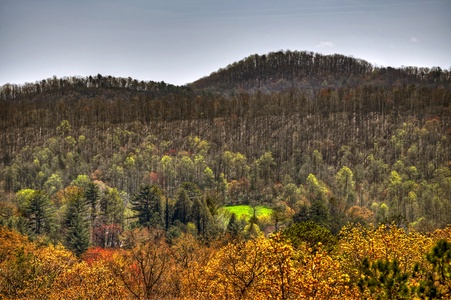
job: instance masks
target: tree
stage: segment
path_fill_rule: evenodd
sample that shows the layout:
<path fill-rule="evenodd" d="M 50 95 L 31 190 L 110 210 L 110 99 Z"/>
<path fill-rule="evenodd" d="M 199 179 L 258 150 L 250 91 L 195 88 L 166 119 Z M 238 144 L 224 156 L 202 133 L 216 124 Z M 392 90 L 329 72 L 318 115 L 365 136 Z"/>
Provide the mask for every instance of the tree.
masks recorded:
<path fill-rule="evenodd" d="M 100 216 L 102 219 L 102 223 L 107 224 L 116 224 L 122 227 L 124 219 L 124 206 L 123 201 L 119 192 L 117 188 L 113 188 L 107 187 L 102 196 L 100 200 L 99 210 Z"/>
<path fill-rule="evenodd" d="M 261 238 L 244 242 L 239 242 L 236 244 L 230 243 L 215 253 L 213 257 L 209 262 L 205 270 L 206 276 L 204 286 L 198 291 L 201 299 L 220 299 L 226 297 L 232 299 L 253 299 L 255 287 L 261 284 L 268 265 L 265 258 L 266 253 L 264 248 L 267 243 Z"/>
<path fill-rule="evenodd" d="M 146 185 L 142 187 L 131 201 L 132 206 L 132 210 L 135 211 L 135 216 L 138 220 L 138 224 L 142 226 L 149 227 L 164 227 L 164 214 L 163 197 L 162 192 L 158 186 L 154 185 Z"/>
<path fill-rule="evenodd" d="M 428 252 L 432 247 L 433 240 L 414 231 L 406 233 L 403 229 L 393 225 L 387 226 L 382 224 L 377 227 L 371 226 L 367 227 L 358 224 L 350 226 L 345 226 L 340 233 L 340 239 L 338 243 L 343 260 L 343 266 L 347 271 L 353 282 L 358 282 L 362 274 L 361 272 L 364 260 L 368 261 L 368 266 L 379 260 L 392 263 L 396 260 L 403 273 L 407 273 L 414 268 L 415 264 L 425 260 L 424 254 Z"/>
<path fill-rule="evenodd" d="M 362 293 L 366 294 L 366 290 L 369 289 L 369 294 L 375 295 L 377 300 L 388 299 L 410 299 L 410 291 L 408 284 L 409 274 L 402 271 L 397 260 L 390 261 L 384 260 L 378 260 L 375 262 L 370 262 L 366 257 L 362 264 L 362 270 L 363 274 L 358 282 L 358 286 Z"/>
<path fill-rule="evenodd" d="M 8 299 L 48 299 L 48 295 L 57 279 L 60 274 L 73 266 L 76 261 L 74 255 L 61 246 L 57 246 L 31 243 L 24 237 L 15 232 L 9 230 L 4 227 L 0 227 L 0 297 Z"/>
<path fill-rule="evenodd" d="M 439 239 L 430 252 L 425 256 L 430 265 L 429 268 L 422 269 L 418 263 L 415 267 L 414 272 L 415 277 L 419 277 L 420 281 L 420 285 L 417 289 L 417 294 L 421 297 L 429 299 L 443 299 L 451 297 L 451 243 L 443 239 Z"/>
<path fill-rule="evenodd" d="M 351 206 L 355 204 L 355 186 L 354 175 L 352 171 L 346 166 L 343 166 L 336 175 L 337 191 L 338 196 L 344 199 L 348 206 Z"/>
<path fill-rule="evenodd" d="M 266 152 L 257 160 L 257 164 L 259 168 L 260 172 L 260 178 L 264 179 L 265 183 L 268 184 L 270 179 L 272 178 L 273 171 L 272 170 L 275 165 L 276 167 L 276 164 L 273 157 L 271 152 Z"/>
<path fill-rule="evenodd" d="M 84 192 L 81 188 L 73 187 L 70 190 L 66 189 L 68 193 L 66 193 L 67 204 L 66 213 L 64 219 L 64 224 L 66 231 L 65 239 L 67 247 L 74 252 L 77 256 L 81 256 L 87 249 L 89 245 L 90 235 L 89 208 L 85 197 L 84 196 Z"/>
<path fill-rule="evenodd" d="M 125 248 L 116 256 L 112 266 L 112 269 L 115 275 L 123 284 L 133 298 L 140 299 L 164 299 L 169 297 L 175 287 L 171 285 L 171 272 L 172 260 L 167 243 L 165 242 L 163 232 L 156 230 L 150 231 L 147 229 L 129 231 L 126 236 L 125 244 Z"/>
<path fill-rule="evenodd" d="M 110 268 L 110 262 L 102 260 L 89 264 L 83 261 L 63 270 L 55 280 L 51 287 L 50 294 L 46 295 L 45 299 L 73 299 L 127 299 L 127 291 L 118 279 L 114 275 Z"/>
<path fill-rule="evenodd" d="M 402 213 L 401 207 L 403 202 L 402 195 L 402 178 L 398 172 L 394 171 L 391 171 L 389 179 L 388 188 L 390 199 L 390 211 L 392 216 L 400 216 Z"/>
<path fill-rule="evenodd" d="M 228 234 L 230 234 L 232 238 L 238 238 L 243 233 L 244 225 L 243 223 L 239 221 L 235 213 L 232 213 L 232 214 L 227 225 L 227 226 L 226 230 Z"/>
<path fill-rule="evenodd" d="M 204 235 L 207 233 L 209 224 L 211 220 L 211 214 L 204 200 L 204 199 L 199 198 L 195 198 L 194 201 L 192 208 L 192 221 L 196 226 L 199 235 Z"/>
<path fill-rule="evenodd" d="M 46 233 L 49 234 L 52 230 L 54 224 L 53 215 L 53 207 L 51 202 L 49 198 L 45 192 L 37 190 L 21 190 L 15 195 L 19 199 L 20 207 L 25 218 L 27 219 L 29 228 L 33 233 L 38 235 Z"/>
<path fill-rule="evenodd" d="M 171 249 L 171 254 L 175 262 L 175 270 L 172 271 L 175 280 L 172 285 L 178 287 L 178 298 L 195 299 L 198 293 L 204 285 L 202 274 L 204 274 L 204 268 L 208 262 L 212 254 L 217 250 L 213 247 L 205 247 L 205 244 L 190 233 L 184 233 L 175 239 Z"/>
<path fill-rule="evenodd" d="M 271 219 L 274 223 L 276 233 L 277 232 L 278 232 L 280 228 L 284 223 L 286 221 L 291 218 L 290 217 L 291 213 L 291 209 L 285 204 L 283 203 L 279 203 L 278 205 L 274 207 L 271 213 Z"/>
<path fill-rule="evenodd" d="M 85 197 L 90 207 L 90 214 L 91 224 L 94 224 L 97 216 L 97 205 L 99 201 L 100 195 L 100 193 L 98 185 L 90 181 L 84 189 L 85 195 Z"/>
<path fill-rule="evenodd" d="M 310 201 L 310 202 L 314 202 L 315 200 L 324 201 L 326 200 L 326 197 L 329 192 L 329 191 L 323 182 L 317 179 L 317 177 L 313 174 L 309 174 L 306 181 L 306 190 L 308 193 L 308 197 Z"/>
<path fill-rule="evenodd" d="M 52 195 L 62 188 L 62 181 L 61 177 L 57 174 L 52 174 L 47 180 L 44 184 L 44 187 L 46 191 L 50 197 Z"/>
<path fill-rule="evenodd" d="M 309 209 L 309 214 L 310 220 L 311 220 L 320 225 L 326 227 L 330 227 L 330 215 L 329 210 L 327 206 L 323 201 L 319 200 L 315 200 L 312 204 Z"/>
<path fill-rule="evenodd" d="M 123 229 L 124 223 L 124 204 L 117 188 L 113 188 L 107 187 L 100 200 L 99 211 L 100 216 L 94 227 L 94 232 L 93 234 L 95 243 L 105 248 L 110 247 L 118 247 L 120 244 L 119 236 Z"/>
<path fill-rule="evenodd" d="M 188 192 L 184 189 L 183 188 L 178 192 L 174 210 L 173 219 L 174 221 L 178 220 L 183 224 L 187 224 L 191 219 L 191 211 L 193 203 L 192 199 L 190 199 Z"/>
<path fill-rule="evenodd" d="M 174 163 L 174 161 L 172 157 L 168 155 L 164 155 L 161 159 L 160 165 L 162 170 L 161 171 L 162 174 L 164 179 L 163 186 L 166 192 L 170 192 L 172 187 L 174 186 L 174 182 L 176 177 L 176 173 Z"/>
<path fill-rule="evenodd" d="M 336 237 L 326 228 L 312 221 L 308 221 L 306 222 L 301 222 L 297 223 L 286 229 L 282 232 L 282 236 L 290 242 L 295 248 L 300 248 L 304 242 L 311 248 L 317 249 L 319 243 L 327 250 L 330 251 L 334 249 L 338 241 Z"/>
<path fill-rule="evenodd" d="M 59 135 L 60 134 L 62 136 L 68 135 L 71 131 L 71 126 L 68 120 L 63 120 L 60 125 L 56 128 Z"/>

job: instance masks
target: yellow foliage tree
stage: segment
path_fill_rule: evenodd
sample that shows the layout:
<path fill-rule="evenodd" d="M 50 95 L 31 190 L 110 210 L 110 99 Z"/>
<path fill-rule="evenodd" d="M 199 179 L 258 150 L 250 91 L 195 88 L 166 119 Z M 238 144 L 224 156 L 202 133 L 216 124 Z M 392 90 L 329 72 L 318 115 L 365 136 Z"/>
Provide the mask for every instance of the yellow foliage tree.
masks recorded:
<path fill-rule="evenodd" d="M 127 296 L 126 290 L 122 285 L 120 281 L 114 276 L 106 262 L 100 260 L 95 262 L 91 265 L 89 265 L 85 262 L 78 263 L 70 268 L 68 268 L 62 273 L 55 280 L 48 298 L 52 300 L 81 299 L 125 299 Z"/>
<path fill-rule="evenodd" d="M 265 257 L 266 253 L 265 249 L 267 241 L 263 238 L 256 239 L 252 239 L 246 242 L 230 243 L 217 251 L 205 267 L 202 285 L 202 289 L 198 291 L 199 293 L 198 297 L 204 299 L 259 299 L 255 293 L 256 286 L 261 285 L 267 266 Z"/>
<path fill-rule="evenodd" d="M 41 246 L 35 243 L 32 243 L 18 233 L 9 230 L 0 226 L 0 298 L 13 299 L 44 299 L 49 293 L 57 277 L 75 264 L 76 260 L 72 253 L 66 250 L 61 246 Z"/>
<path fill-rule="evenodd" d="M 358 290 L 350 284 L 350 277 L 343 272 L 339 260 L 322 250 L 321 245 L 314 251 L 305 245 L 296 250 L 279 235 L 275 235 L 272 239 L 259 238 L 235 244 L 228 244 L 215 253 L 205 269 L 204 287 L 199 292 L 198 298 L 208 299 L 352 299 Z"/>
<path fill-rule="evenodd" d="M 396 262 L 400 272 L 408 274 L 413 270 L 416 265 L 427 267 L 427 262 L 425 258 L 425 253 L 429 252 L 433 245 L 434 239 L 414 231 L 407 232 L 403 229 L 393 225 L 391 226 L 381 225 L 377 227 L 364 227 L 360 225 L 353 225 L 342 229 L 340 236 L 339 246 L 344 271 L 349 274 L 351 281 L 355 283 L 365 277 L 364 270 L 364 265 L 368 263 L 376 263 L 377 261 L 388 262 Z M 417 282 L 414 278 L 410 277 L 407 281 L 406 286 L 410 289 L 416 286 Z M 363 297 L 370 299 L 376 299 L 377 293 L 370 293 L 367 291 Z"/>
<path fill-rule="evenodd" d="M 171 248 L 171 254 L 174 260 L 175 265 L 174 280 L 174 286 L 178 287 L 177 293 L 179 298 L 190 299 L 196 298 L 197 292 L 202 289 L 203 281 L 202 281 L 204 269 L 212 255 L 213 251 L 213 247 L 208 247 L 202 244 L 191 234 L 184 234 L 176 239 Z"/>
<path fill-rule="evenodd" d="M 157 230 L 151 231 L 145 229 L 130 232 L 126 240 L 126 245 L 130 249 L 124 249 L 116 254 L 110 266 L 114 274 L 127 290 L 132 298 L 141 299 L 161 299 L 171 297 L 174 293 L 174 287 L 170 284 L 174 281 L 171 277 L 174 273 L 172 258 L 170 254 L 169 247 L 164 239 L 163 233 Z"/>

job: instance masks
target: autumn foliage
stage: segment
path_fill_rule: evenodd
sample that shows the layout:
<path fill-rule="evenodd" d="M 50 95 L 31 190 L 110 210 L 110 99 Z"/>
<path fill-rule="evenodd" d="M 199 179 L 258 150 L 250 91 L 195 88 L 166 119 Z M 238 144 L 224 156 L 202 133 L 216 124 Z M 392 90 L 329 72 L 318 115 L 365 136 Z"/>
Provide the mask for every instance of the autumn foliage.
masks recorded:
<path fill-rule="evenodd" d="M 6 84 L 0 90 L 0 299 L 451 299 L 451 250 L 451 206 L 451 117 L 451 76 L 448 70 L 407 67 L 399 69 L 375 67 L 364 61 L 339 55 L 326 56 L 307 52 L 280 51 L 261 56 L 253 55 L 184 87 L 109 76 L 53 78 L 22 85 Z M 252 208 L 249 218 L 227 212 L 226 208 L 239 205 Z M 270 212 L 265 217 L 258 213 L 262 206 Z"/>
<path fill-rule="evenodd" d="M 13 231 L 0 226 L 0 296 L 4 299 L 426 299 L 443 299 L 451 297 L 451 227 L 428 234 L 409 232 L 395 226 L 364 227 L 360 225 L 349 225 L 341 231 L 336 248 L 326 248 L 319 242 L 314 249 L 307 243 L 300 243 L 296 248 L 279 233 L 266 238 L 262 236 L 245 240 L 205 244 L 196 239 L 190 234 L 185 234 L 168 244 L 162 231 L 145 229 L 130 231 L 124 237 L 124 246 L 120 249 L 91 248 L 79 260 L 61 245 L 54 246 L 38 240 L 33 242 Z"/>

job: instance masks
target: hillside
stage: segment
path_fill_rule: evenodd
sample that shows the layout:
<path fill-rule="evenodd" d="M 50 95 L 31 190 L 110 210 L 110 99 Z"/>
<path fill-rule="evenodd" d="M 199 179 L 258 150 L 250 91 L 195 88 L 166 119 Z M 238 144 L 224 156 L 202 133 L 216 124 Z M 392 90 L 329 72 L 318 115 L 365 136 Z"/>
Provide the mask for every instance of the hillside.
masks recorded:
<path fill-rule="evenodd" d="M 187 86 L 103 76 L 52 78 L 22 85 L 0 86 L 0 298 L 15 299 L 35 298 L 52 299 L 104 299 L 256 299 L 272 297 L 279 299 L 372 299 L 376 297 L 416 299 L 451 297 L 449 265 L 451 254 L 451 73 L 435 68 L 378 68 L 362 60 L 341 56 L 286 51 L 248 57 Z"/>
<path fill-rule="evenodd" d="M 53 78 L 23 85 L 5 85 L 0 90 L 0 175 L 1 223 L 32 233 L 36 231 L 20 195 L 27 189 L 42 191 L 52 207 L 52 233 L 57 240 L 64 240 L 64 234 L 54 230 L 64 226 L 67 197 L 76 185 L 84 191 L 91 183 L 100 188 L 99 199 L 108 199 L 113 191 L 123 205 L 118 223 L 122 229 L 137 225 L 133 215 L 133 201 L 146 184 L 158 186 L 165 201 L 156 209 L 161 227 L 186 231 L 188 222 L 194 224 L 199 235 L 212 238 L 224 231 L 218 208 L 226 204 L 270 205 L 279 214 L 283 227 L 300 220 L 313 220 L 337 233 L 346 222 L 387 223 L 395 221 L 405 227 L 427 230 L 450 225 L 451 193 L 450 149 L 451 129 L 451 89 L 449 72 L 438 69 L 407 68 L 399 69 L 375 67 L 365 61 L 339 55 L 326 56 L 305 52 L 287 51 L 251 56 L 184 87 L 108 76 Z M 182 202 L 181 190 L 195 191 L 187 211 L 181 212 L 176 209 Z M 89 226 L 93 231 L 103 219 L 93 212 Z M 275 224 L 261 223 L 259 229 L 264 230 Z M 96 203 L 90 209 L 97 212 L 101 207 Z"/>
<path fill-rule="evenodd" d="M 287 51 L 280 51 L 261 55 L 255 54 L 232 64 L 192 83 L 191 87 L 220 93 L 245 92 L 254 92 L 258 90 L 265 92 L 272 92 L 290 89 L 301 89 L 314 92 L 324 87 L 338 88 L 355 87 L 365 85 L 384 87 L 403 84 L 430 84 L 435 85 L 440 83 L 449 85 L 451 80 L 449 72 L 444 72 L 438 68 L 427 69 L 429 68 L 406 67 L 401 69 L 376 67 L 366 61 L 338 54 L 326 55 L 311 52 Z"/>

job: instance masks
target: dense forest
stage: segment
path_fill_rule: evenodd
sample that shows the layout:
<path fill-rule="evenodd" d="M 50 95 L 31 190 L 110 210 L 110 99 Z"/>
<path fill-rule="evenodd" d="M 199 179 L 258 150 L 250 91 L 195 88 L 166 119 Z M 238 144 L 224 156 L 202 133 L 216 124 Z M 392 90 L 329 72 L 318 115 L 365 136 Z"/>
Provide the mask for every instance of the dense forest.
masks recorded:
<path fill-rule="evenodd" d="M 106 76 L 51 78 L 21 85 L 5 84 L 0 89 L 0 295 L 6 298 L 59 298 L 59 290 L 67 291 L 68 298 L 77 298 L 76 285 L 85 287 L 83 298 L 190 299 L 257 299 L 269 295 L 276 299 L 363 299 L 382 295 L 382 299 L 437 298 L 450 296 L 451 268 L 451 234 L 447 225 L 451 224 L 451 75 L 449 70 L 408 67 L 398 69 L 377 67 L 365 61 L 340 55 L 324 55 L 308 52 L 279 51 L 262 55 L 253 55 L 186 86 Z M 247 216 L 235 214 L 226 209 L 236 205 L 248 205 L 253 213 Z M 102 288 L 94 290 L 92 284 L 101 277 Z M 257 214 L 261 206 L 271 211 L 268 215 Z"/>

